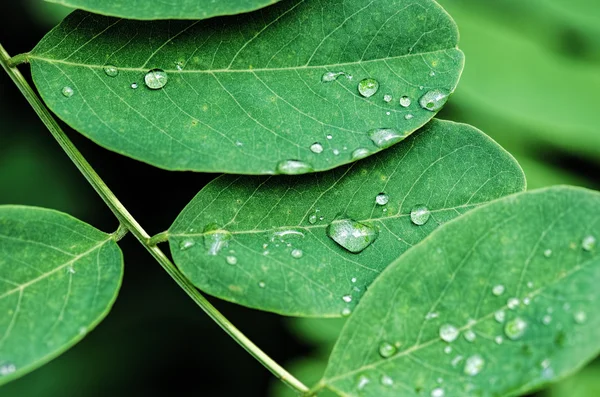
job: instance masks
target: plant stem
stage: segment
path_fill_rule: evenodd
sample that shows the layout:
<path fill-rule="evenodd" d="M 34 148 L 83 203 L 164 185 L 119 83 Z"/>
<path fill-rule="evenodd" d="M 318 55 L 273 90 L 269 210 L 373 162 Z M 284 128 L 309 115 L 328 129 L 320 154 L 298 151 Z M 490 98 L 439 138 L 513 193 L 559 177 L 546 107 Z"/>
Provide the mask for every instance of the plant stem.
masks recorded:
<path fill-rule="evenodd" d="M 168 231 L 165 231 L 153 236 L 147 241 L 148 245 L 153 246 L 154 246 L 160 243 L 168 241 Z"/>
<path fill-rule="evenodd" d="M 156 245 L 150 245 L 151 238 L 126 209 L 69 139 L 41 100 L 33 90 L 19 70 L 13 66 L 9 55 L 0 43 L 0 63 L 61 147 L 119 220 L 122 226 L 117 233 L 119 237 L 123 235 L 122 227 L 128 229 L 159 263 L 164 269 L 201 309 L 227 333 L 250 354 L 282 381 L 298 392 L 305 393 L 309 391 L 308 387 L 294 377 L 266 354 L 241 332 L 208 301 Z"/>

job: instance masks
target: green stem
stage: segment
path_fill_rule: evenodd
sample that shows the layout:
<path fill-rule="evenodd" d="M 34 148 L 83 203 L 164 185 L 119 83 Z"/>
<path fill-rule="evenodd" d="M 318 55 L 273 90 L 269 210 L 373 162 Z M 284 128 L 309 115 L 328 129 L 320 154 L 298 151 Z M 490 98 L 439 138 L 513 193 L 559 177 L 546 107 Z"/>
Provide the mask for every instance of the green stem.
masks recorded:
<path fill-rule="evenodd" d="M 17 68 L 10 65 L 17 60 L 15 58 L 11 63 L 11 57 L 0 44 L 0 63 L 61 147 L 119 220 L 122 226 L 129 230 L 159 263 L 164 269 L 202 310 L 250 354 L 282 381 L 298 392 L 305 393 L 309 391 L 308 387 L 294 377 L 260 349 L 216 309 L 187 279 L 162 251 L 155 245 L 148 244 L 151 238 L 126 209 L 99 176 L 65 134 L 44 104 Z M 122 232 L 118 230 L 117 235 L 122 236 Z"/>
<path fill-rule="evenodd" d="M 168 231 L 165 231 L 151 237 L 148 241 L 148 245 L 153 246 L 154 246 L 160 243 L 168 241 Z"/>

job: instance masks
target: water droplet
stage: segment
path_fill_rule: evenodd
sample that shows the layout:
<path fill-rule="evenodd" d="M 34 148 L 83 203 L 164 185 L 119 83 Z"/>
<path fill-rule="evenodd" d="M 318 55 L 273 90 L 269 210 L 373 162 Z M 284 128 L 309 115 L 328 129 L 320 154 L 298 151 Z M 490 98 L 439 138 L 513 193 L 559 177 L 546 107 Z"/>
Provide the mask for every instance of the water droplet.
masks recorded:
<path fill-rule="evenodd" d="M 387 148 L 405 139 L 407 135 L 400 133 L 393 129 L 387 128 L 378 128 L 369 131 L 368 135 L 375 145 L 381 148 Z"/>
<path fill-rule="evenodd" d="M 446 346 L 444 349 L 444 353 L 446 354 L 450 354 L 452 351 L 452 347 L 450 346 Z"/>
<path fill-rule="evenodd" d="M 411 120 L 414 116 L 411 114 L 407 114 L 404 116 L 405 120 Z"/>
<path fill-rule="evenodd" d="M 185 65 L 185 61 L 184 60 L 180 60 L 175 62 L 176 69 L 179 71 L 181 71 L 183 70 Z"/>
<path fill-rule="evenodd" d="M 388 94 L 385 94 L 383 100 L 384 98 L 384 101 L 388 103 L 392 101 L 392 95 Z"/>
<path fill-rule="evenodd" d="M 67 86 L 63 87 L 61 92 L 63 96 L 69 98 L 73 96 L 74 92 L 74 91 L 71 87 Z"/>
<path fill-rule="evenodd" d="M 399 102 L 402 107 L 406 107 L 405 108 L 410 106 L 412 102 L 411 99 L 407 96 L 402 96 Z"/>
<path fill-rule="evenodd" d="M 236 265 L 237 263 L 237 258 L 234 256 L 227 256 L 226 258 L 226 262 L 231 265 Z"/>
<path fill-rule="evenodd" d="M 494 339 L 495 343 L 499 345 L 501 345 L 503 342 L 503 337 L 501 336 L 496 336 Z"/>
<path fill-rule="evenodd" d="M 531 298 L 527 297 L 526 296 L 523 300 L 523 304 L 527 306 L 528 305 L 531 303 Z"/>
<path fill-rule="evenodd" d="M 358 278 L 355 277 L 351 278 L 351 282 L 354 283 L 358 282 L 357 281 L 357 279 Z"/>
<path fill-rule="evenodd" d="M 293 251 L 292 249 L 291 256 L 294 258 L 298 259 L 302 257 L 303 255 L 303 251 L 300 249 L 294 249 Z"/>
<path fill-rule="evenodd" d="M 466 360 L 464 370 L 465 375 L 474 376 L 480 373 L 484 366 L 485 362 L 483 358 L 479 355 L 473 355 Z"/>
<path fill-rule="evenodd" d="M 258 284 L 258 285 L 260 288 L 264 288 L 266 287 L 266 283 L 264 281 L 260 281 Z"/>
<path fill-rule="evenodd" d="M 586 322 L 587 316 L 585 312 L 583 311 L 577 311 L 574 315 L 574 319 L 577 324 L 582 324 Z"/>
<path fill-rule="evenodd" d="M 273 235 L 271 239 L 271 242 L 275 241 L 276 238 L 283 242 L 283 239 L 287 237 L 296 237 L 303 238 L 305 237 L 304 233 L 301 232 L 297 230 L 292 229 L 289 229 L 285 230 L 281 230 L 273 233 Z"/>
<path fill-rule="evenodd" d="M 446 102 L 448 98 L 448 94 L 440 90 L 433 90 L 429 91 L 422 96 L 419 101 L 420 104 L 423 109 L 431 111 L 435 111 L 439 110 L 443 107 Z"/>
<path fill-rule="evenodd" d="M 426 314 L 425 319 L 428 320 L 430 320 L 439 317 L 439 313 L 435 312 L 430 312 Z"/>
<path fill-rule="evenodd" d="M 313 170 L 312 166 L 304 162 L 297 160 L 285 160 L 277 163 L 277 172 L 281 174 L 292 175 L 297 175 L 312 172 Z"/>
<path fill-rule="evenodd" d="M 14 364 L 10 363 L 5 363 L 1 365 L 0 366 L 0 376 L 6 376 L 16 372 L 16 367 Z"/>
<path fill-rule="evenodd" d="M 194 246 L 195 244 L 196 243 L 192 240 L 188 239 L 181 241 L 179 245 L 180 250 L 183 251 L 188 249 Z"/>
<path fill-rule="evenodd" d="M 377 195 L 375 200 L 377 204 L 381 206 L 386 205 L 389 201 L 389 197 L 388 195 L 384 193 L 381 193 Z"/>
<path fill-rule="evenodd" d="M 459 334 L 459 330 L 454 326 L 449 324 L 445 324 L 441 326 L 439 330 L 439 334 L 441 339 L 447 342 L 452 342 L 457 339 L 457 338 Z"/>
<path fill-rule="evenodd" d="M 494 313 L 494 317 L 497 322 L 501 323 L 505 321 L 505 316 L 506 318 L 505 312 L 502 310 L 500 310 Z"/>
<path fill-rule="evenodd" d="M 366 385 L 370 382 L 369 378 L 363 375 L 362 375 L 358 378 L 357 387 L 360 390 L 364 389 Z"/>
<path fill-rule="evenodd" d="M 352 301 L 352 296 L 350 295 L 344 295 L 342 298 L 343 301 L 347 303 L 353 302 Z"/>
<path fill-rule="evenodd" d="M 216 224 L 210 224 L 205 227 L 204 232 L 204 246 L 207 251 L 208 255 L 217 255 L 223 248 L 227 246 L 229 241 L 232 237 L 231 233 L 225 230 L 220 230 Z"/>
<path fill-rule="evenodd" d="M 339 155 L 340 153 L 341 152 L 337 149 L 334 149 L 333 152 L 334 155 Z"/>
<path fill-rule="evenodd" d="M 444 397 L 445 393 L 443 389 L 441 388 L 435 388 L 437 389 L 433 389 L 431 393 L 431 397 Z"/>
<path fill-rule="evenodd" d="M 463 360 L 463 356 L 459 355 L 452 359 L 451 364 L 454 368 L 455 367 Z"/>
<path fill-rule="evenodd" d="M 327 233 L 330 238 L 347 250 L 353 253 L 360 253 L 375 241 L 378 235 L 377 230 L 372 226 L 349 219 L 338 219 L 340 220 L 335 220 L 327 227 Z"/>
<path fill-rule="evenodd" d="M 433 71 L 430 71 L 429 75 L 430 77 L 434 77 L 435 75 L 435 71 L 431 70 Z"/>
<path fill-rule="evenodd" d="M 505 291 L 505 289 L 504 285 L 497 285 L 493 287 L 492 290 L 493 295 L 497 296 L 501 296 Z"/>
<path fill-rule="evenodd" d="M 390 376 L 386 375 L 382 375 L 380 379 L 380 383 L 384 386 L 392 386 L 394 382 L 392 378 Z"/>
<path fill-rule="evenodd" d="M 476 333 L 472 330 L 468 329 L 470 330 L 465 331 L 463 335 L 465 339 L 467 342 L 471 342 L 475 341 L 476 337 Z"/>
<path fill-rule="evenodd" d="M 343 76 L 344 76 L 349 79 L 352 79 L 352 76 L 347 75 L 345 72 L 327 72 L 322 75 L 321 81 L 324 82 L 331 82 L 336 81 L 338 77 Z"/>
<path fill-rule="evenodd" d="M 507 322 L 504 328 L 505 335 L 512 340 L 517 340 L 521 338 L 524 334 L 526 330 L 528 325 L 526 321 L 519 317 L 517 317 Z"/>
<path fill-rule="evenodd" d="M 138 84 L 134 82 L 134 83 L 131 84 L 131 88 L 133 89 L 137 89 L 138 88 Z"/>
<path fill-rule="evenodd" d="M 589 236 L 584 237 L 581 244 L 582 249 L 589 252 L 595 249 L 597 241 L 595 237 L 591 235 L 587 235 Z"/>
<path fill-rule="evenodd" d="M 529 289 L 533 288 L 534 284 L 533 282 L 529 281 L 530 282 L 526 282 L 528 283 L 526 284 L 528 288 L 531 288 Z"/>
<path fill-rule="evenodd" d="M 341 315 L 344 317 L 346 317 L 350 315 L 351 313 L 351 309 L 349 308 L 344 308 L 343 310 L 342 308 Z"/>
<path fill-rule="evenodd" d="M 308 222 L 311 224 L 315 224 L 317 222 L 317 218 L 318 219 L 316 214 L 311 214 L 310 216 L 309 214 Z"/>
<path fill-rule="evenodd" d="M 105 74 L 109 77 L 115 77 L 117 76 L 119 72 L 117 68 L 115 66 L 111 65 L 106 65 L 104 68 L 104 70 Z"/>
<path fill-rule="evenodd" d="M 552 316 L 548 315 L 545 315 L 542 320 L 542 322 L 544 325 L 548 325 L 550 324 L 552 320 Z"/>
<path fill-rule="evenodd" d="M 329 134 L 329 135 L 326 136 L 326 139 L 330 140 L 333 139 L 333 136 Z"/>
<path fill-rule="evenodd" d="M 323 146 L 318 142 L 314 142 L 310 147 L 310 149 L 313 153 L 318 154 L 322 153 L 324 149 L 323 150 Z"/>
<path fill-rule="evenodd" d="M 144 81 L 147 87 L 154 90 L 161 89 L 167 84 L 168 80 L 168 76 L 166 72 L 160 69 L 155 69 L 148 71 L 144 77 Z"/>
<path fill-rule="evenodd" d="M 357 149 L 353 151 L 351 155 L 353 160 L 355 160 L 362 159 L 366 157 L 370 154 L 370 151 L 368 149 L 364 148 L 357 148 Z"/>
<path fill-rule="evenodd" d="M 546 249 L 543 254 L 546 258 L 550 258 L 552 255 L 552 250 L 550 249 Z"/>
<path fill-rule="evenodd" d="M 379 353 L 382 358 L 388 358 L 392 356 L 397 352 L 397 347 L 387 342 L 382 342 L 379 347 Z"/>
<path fill-rule="evenodd" d="M 429 209 L 424 205 L 418 205 L 411 210 L 411 215 L 410 213 L 411 220 L 415 225 L 420 226 L 426 224 L 430 218 L 431 213 Z"/>
<path fill-rule="evenodd" d="M 513 298 L 508 299 L 507 303 L 507 307 L 511 310 L 513 310 L 517 308 L 520 302 L 519 299 L 513 297 Z"/>
<path fill-rule="evenodd" d="M 360 94 L 364 97 L 368 98 L 372 96 L 377 92 L 379 88 L 379 84 L 376 80 L 371 78 L 367 78 L 359 82 L 358 86 L 358 90 Z"/>
<path fill-rule="evenodd" d="M 76 272 L 76 271 L 72 266 L 68 266 L 70 267 L 67 267 L 67 272 L 71 274 L 75 274 Z"/>

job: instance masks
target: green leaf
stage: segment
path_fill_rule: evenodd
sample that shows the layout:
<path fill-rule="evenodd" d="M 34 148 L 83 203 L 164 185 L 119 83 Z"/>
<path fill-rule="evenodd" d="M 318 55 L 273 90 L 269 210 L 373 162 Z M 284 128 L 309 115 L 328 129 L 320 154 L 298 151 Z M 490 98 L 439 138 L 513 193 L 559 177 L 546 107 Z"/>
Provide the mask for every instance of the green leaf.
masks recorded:
<path fill-rule="evenodd" d="M 259 9 L 275 3 L 280 0 L 173 0 L 166 2 L 136 0 L 132 1 L 114 0 L 45 0 L 51 2 L 96 13 L 130 19 L 150 20 L 161 19 L 204 19 L 224 15 L 231 15 L 243 13 Z"/>
<path fill-rule="evenodd" d="M 123 268 L 122 254 L 112 236 L 101 232 L 86 224 L 65 214 L 45 209 L 17 206 L 0 206 L 0 385 L 23 375 L 51 360 L 78 342 L 103 319 L 110 309 L 115 299 L 121 283 Z"/>
<path fill-rule="evenodd" d="M 456 48 L 458 35 L 454 22 L 434 1 L 427 0 L 357 0 L 321 2 L 317 0 L 285 1 L 261 11 L 242 16 L 196 21 L 137 22 L 75 12 L 43 39 L 29 56 L 34 81 L 43 99 L 56 114 L 70 125 L 99 144 L 120 153 L 166 169 L 246 174 L 303 173 L 330 169 L 376 152 L 400 140 L 429 121 L 456 86 L 463 67 L 463 53 Z M 379 87 L 377 93 L 367 98 L 359 93 L 358 86 L 367 78 L 375 79 Z M 432 108 L 426 111 L 420 104 L 424 96 Z M 365 96 L 374 90 L 363 83 Z"/>
<path fill-rule="evenodd" d="M 256 177 L 222 176 L 203 188 L 178 217 L 168 232 L 171 251 L 175 262 L 186 276 L 200 289 L 214 296 L 251 307 L 288 315 L 334 317 L 349 313 L 364 291 L 385 267 L 411 246 L 419 242 L 439 225 L 478 205 L 508 194 L 524 190 L 525 183 L 522 171 L 512 157 L 484 134 L 470 126 L 435 120 L 403 143 L 368 159 L 329 172 L 296 177 Z M 352 253 L 329 237 L 327 232 L 348 224 L 348 218 L 356 221 L 359 230 L 375 231 L 376 240 L 360 253 Z M 424 226 L 411 223 L 411 210 L 425 204 L 432 215 Z M 379 193 L 385 193 L 389 202 L 379 206 L 375 201 Z"/>
<path fill-rule="evenodd" d="M 442 388 L 446 396 L 476 395 L 481 396 L 520 395 L 570 374 L 599 353 L 600 347 L 598 336 L 600 292 L 597 286 L 600 279 L 599 249 L 591 240 L 600 237 L 600 194 L 579 188 L 559 187 L 514 195 L 483 206 L 443 226 L 392 264 L 373 284 L 344 328 L 330 359 L 322 385 L 343 395 L 385 396 L 408 395 L 433 395 L 433 389 Z"/>

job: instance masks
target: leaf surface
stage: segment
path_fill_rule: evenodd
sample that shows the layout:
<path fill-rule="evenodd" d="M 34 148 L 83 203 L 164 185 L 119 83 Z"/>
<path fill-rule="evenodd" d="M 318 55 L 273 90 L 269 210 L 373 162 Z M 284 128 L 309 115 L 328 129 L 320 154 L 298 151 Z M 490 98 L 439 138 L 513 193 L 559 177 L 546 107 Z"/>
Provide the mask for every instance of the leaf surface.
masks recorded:
<path fill-rule="evenodd" d="M 167 1 L 121 0 L 45 0 L 50 2 L 60 4 L 68 7 L 77 8 L 96 13 L 130 19 L 148 20 L 163 19 L 204 19 L 222 15 L 231 15 L 253 11 L 277 2 L 278 0 L 174 0 Z"/>
<path fill-rule="evenodd" d="M 334 317 L 349 313 L 365 290 L 385 267 L 410 247 L 418 243 L 439 225 L 480 204 L 525 189 L 524 176 L 515 160 L 487 136 L 470 126 L 434 120 L 422 130 L 404 142 L 373 157 L 329 172 L 296 177 L 280 176 L 258 177 L 222 176 L 209 184 L 188 204 L 169 230 L 170 248 L 176 264 L 197 287 L 214 296 L 251 307 L 289 315 Z M 376 239 L 360 253 L 352 253 L 327 235 L 331 224 L 342 226 L 350 219 L 359 223 L 359 229 L 375 231 Z M 424 204 L 432 214 L 422 227 L 411 222 L 411 210 Z M 384 205 L 376 204 L 376 197 L 383 192 L 389 201 Z"/>
<path fill-rule="evenodd" d="M 600 347 L 598 336 L 600 291 L 597 287 L 600 276 L 600 259 L 595 241 L 600 235 L 600 194 L 579 188 L 559 187 L 509 196 L 474 210 L 440 228 L 393 263 L 373 284 L 344 328 L 331 356 L 322 386 L 346 396 L 447 395 L 507 396 L 520 395 L 570 374 L 599 353 Z"/>
<path fill-rule="evenodd" d="M 204 21 L 173 21 L 143 22 L 110 18 L 75 11 L 40 42 L 30 55 L 33 78 L 43 99 L 56 114 L 74 128 L 106 148 L 166 169 L 245 174 L 303 173 L 327 170 L 376 152 L 400 140 L 429 121 L 456 86 L 463 67 L 463 53 L 457 49 L 458 32 L 452 19 L 432 0 L 359 0 L 339 1 L 298 0 L 281 2 L 264 10 L 242 16 L 218 18 Z M 377 92 L 368 98 L 357 90 L 363 79 L 376 80 Z M 441 99 L 426 111 L 420 104 L 422 97 Z M 366 96 L 375 90 L 362 83 Z M 157 78 L 156 69 L 165 72 Z"/>
<path fill-rule="evenodd" d="M 32 207 L 12 206 L 0 206 L 0 385 L 23 375 L 51 360 L 78 342 L 103 319 L 112 306 L 120 286 L 123 272 L 123 263 L 121 251 L 111 236 L 65 214 L 54 211 Z"/>

